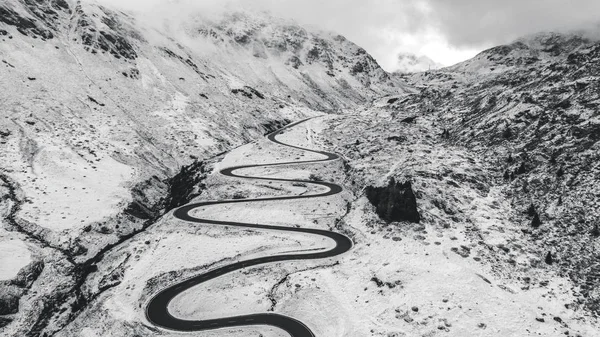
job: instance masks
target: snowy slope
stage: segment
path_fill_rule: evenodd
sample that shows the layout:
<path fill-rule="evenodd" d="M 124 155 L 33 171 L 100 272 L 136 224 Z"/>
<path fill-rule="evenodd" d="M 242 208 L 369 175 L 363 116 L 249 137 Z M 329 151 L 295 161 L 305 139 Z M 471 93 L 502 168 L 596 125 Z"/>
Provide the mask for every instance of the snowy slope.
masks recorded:
<path fill-rule="evenodd" d="M 574 293 L 578 298 L 573 305 L 591 310 L 596 316 L 600 309 L 600 295 L 594 285 L 600 281 L 600 266 L 597 261 L 600 246 L 598 224 L 600 170 L 598 166 L 600 139 L 600 43 L 575 34 L 542 33 L 522 38 L 509 45 L 496 47 L 483 52 L 472 59 L 448 68 L 408 77 L 421 91 L 417 94 L 399 97 L 395 101 L 381 100 L 389 113 L 409 112 L 416 115 L 423 114 L 434 115 L 439 137 L 444 136 L 451 144 L 463 146 L 481 155 L 495 172 L 496 182 L 519 215 L 514 221 L 518 222 L 523 233 L 519 242 L 524 246 L 529 246 L 540 257 L 553 256 L 554 266 L 564 275 L 568 275 L 574 284 Z M 541 222 L 534 221 L 536 213 Z"/>
<path fill-rule="evenodd" d="M 2 269 L 0 278 L 10 283 L 16 271 L 27 268 L 44 265 L 40 279 L 51 277 L 52 287 L 41 281 L 39 290 L 28 292 L 31 283 L 23 282 L 0 294 L 0 302 L 8 304 L 10 316 L 18 304 L 18 298 L 27 292 L 32 298 L 21 305 L 18 315 L 0 319 L 0 326 L 16 320 L 14 325 L 39 332 L 47 326 L 53 311 L 32 303 L 57 303 L 90 273 L 104 252 L 142 231 L 166 210 L 198 192 L 200 184 L 188 189 L 186 185 L 201 181 L 210 170 L 210 158 L 248 142 L 287 122 L 363 104 L 382 94 L 404 90 L 404 84 L 386 73 L 368 53 L 340 35 L 303 28 L 295 23 L 271 17 L 267 14 L 234 12 L 208 18 L 197 12 L 190 12 L 177 20 L 168 16 L 156 22 L 136 12 L 126 13 L 88 1 L 60 0 L 3 0 L 0 4 L 0 163 L 2 231 L 0 235 L 0 249 L 21 249 L 26 241 L 31 256 L 19 251 L 12 265 Z"/>
<path fill-rule="evenodd" d="M 194 14 L 162 33 L 142 19 L 94 4 L 64 1 L 10 1 L 2 3 L 0 56 L 2 60 L 1 99 L 4 117 L 1 121 L 3 154 L 7 159 L 2 168 L 31 202 L 23 206 L 19 216 L 46 229 L 63 231 L 95 223 L 115 214 L 130 200 L 129 187 L 156 175 L 160 177 L 171 176 L 182 166 L 198 158 L 205 158 L 255 137 L 264 131 L 263 124 L 284 119 L 292 120 L 313 114 L 302 109 L 329 110 L 354 106 L 390 90 L 398 91 L 397 82 L 389 77 L 365 51 L 339 35 L 309 31 L 292 23 L 262 15 L 232 13 L 214 22 Z"/>
<path fill-rule="evenodd" d="M 598 327 L 600 267 L 598 261 L 599 108 L 600 44 L 575 34 L 537 34 L 483 52 L 472 59 L 449 68 L 409 74 L 387 74 L 367 52 L 338 34 L 314 30 L 262 13 L 232 12 L 219 16 L 190 12 L 175 21 L 167 16 L 156 18 L 72 0 L 5 0 L 0 3 L 0 151 L 0 252 L 13 254 L 0 257 L 0 335 L 156 335 L 144 318 L 144 303 L 156 289 L 213 265 L 280 251 L 319 249 L 319 243 L 307 238 L 192 225 L 174 220 L 167 211 L 193 198 L 212 199 L 308 192 L 301 186 L 252 185 L 210 174 L 219 166 L 298 159 L 304 154 L 255 139 L 290 121 L 325 113 L 352 112 L 348 115 L 313 120 L 309 126 L 281 135 L 293 144 L 329 148 L 343 154 L 346 162 L 322 167 L 264 169 L 260 174 L 307 177 L 312 173 L 344 184 L 348 191 L 330 199 L 282 205 L 245 206 L 204 210 L 213 217 L 331 228 L 352 234 L 357 248 L 336 263 L 260 267 L 236 278 L 216 280 L 214 289 L 193 289 L 195 296 L 177 299 L 172 305 L 182 315 L 250 312 L 273 309 L 299 317 L 326 336 L 479 335 L 483 336 L 580 334 L 593 336 Z M 391 178 L 412 180 L 423 223 L 383 223 L 363 196 L 365 187 L 384 184 Z M 260 327 L 252 330 L 218 331 L 214 335 L 279 334 Z M 420 66 L 423 60 L 407 56 L 402 60 L 411 67 Z M 534 212 L 542 224 L 534 226 Z M 217 302 L 223 295 L 231 301 Z"/>

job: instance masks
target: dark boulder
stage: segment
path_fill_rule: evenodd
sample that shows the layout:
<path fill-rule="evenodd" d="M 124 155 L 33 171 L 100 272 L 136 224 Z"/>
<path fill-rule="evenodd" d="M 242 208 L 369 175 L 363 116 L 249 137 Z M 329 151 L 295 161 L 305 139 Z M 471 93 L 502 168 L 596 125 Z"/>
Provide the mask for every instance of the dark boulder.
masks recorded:
<path fill-rule="evenodd" d="M 0 315 L 5 315 L 14 314 L 18 312 L 19 308 L 19 300 L 21 296 L 21 293 L 19 289 L 13 286 L 8 285 L 4 284 L 0 284 L 1 289 L 0 290 Z"/>
<path fill-rule="evenodd" d="M 387 222 L 400 221 L 407 221 L 417 223 L 421 220 L 418 212 L 416 198 L 412 189 L 411 183 L 409 181 L 402 183 L 397 182 L 392 178 L 386 187 L 378 187 L 368 186 L 366 189 L 366 195 L 371 204 L 375 206 L 376 212 L 381 219 Z"/>

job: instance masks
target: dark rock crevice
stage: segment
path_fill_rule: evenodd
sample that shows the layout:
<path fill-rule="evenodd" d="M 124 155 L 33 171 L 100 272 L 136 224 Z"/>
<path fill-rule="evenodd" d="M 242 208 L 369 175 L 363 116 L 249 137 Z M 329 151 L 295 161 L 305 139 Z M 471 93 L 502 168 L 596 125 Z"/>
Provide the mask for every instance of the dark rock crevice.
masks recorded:
<path fill-rule="evenodd" d="M 287 119 L 282 119 L 284 120 L 274 120 L 264 123 L 261 125 L 265 130 L 264 135 L 266 135 L 271 133 L 282 128 L 291 123 L 291 121 Z"/>
<path fill-rule="evenodd" d="M 272 286 L 270 290 L 267 294 L 267 297 L 271 303 L 270 308 L 266 311 L 273 312 L 276 306 L 278 302 L 277 300 L 276 293 L 280 287 L 288 282 L 291 275 L 302 272 L 313 270 L 330 268 L 339 265 L 339 260 L 334 263 L 324 265 L 305 268 L 289 273 L 285 274 L 281 279 Z"/>
<path fill-rule="evenodd" d="M 371 204 L 375 207 L 377 215 L 388 223 L 396 221 L 407 221 L 417 223 L 421 220 L 418 212 L 416 198 L 411 185 L 410 181 L 400 183 L 391 178 L 387 186 L 383 187 L 377 187 L 369 186 L 365 189 L 366 195 Z"/>
<path fill-rule="evenodd" d="M 6 7 L 0 7 L 0 23 L 15 27 L 20 34 L 34 38 L 40 38 L 44 40 L 50 39 L 54 38 L 54 34 L 50 30 L 46 29 L 40 25 L 38 21 L 33 18 L 24 17 L 20 15 L 16 12 Z"/>

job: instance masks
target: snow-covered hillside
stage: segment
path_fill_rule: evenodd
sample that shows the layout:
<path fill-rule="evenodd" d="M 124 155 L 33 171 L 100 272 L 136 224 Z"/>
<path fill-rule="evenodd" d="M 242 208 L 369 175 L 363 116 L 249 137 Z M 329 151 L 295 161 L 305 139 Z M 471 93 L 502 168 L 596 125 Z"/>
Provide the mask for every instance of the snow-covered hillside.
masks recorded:
<path fill-rule="evenodd" d="M 40 279 L 52 276 L 55 286 L 29 291 L 31 284 L 11 285 L 5 295 L 9 307 L 0 313 L 16 314 L 19 298 L 28 292 L 26 303 L 46 303 L 30 307 L 21 304 L 19 314 L 0 320 L 30 331 L 43 331 L 55 309 L 70 296 L 72 300 L 81 296 L 78 290 L 71 294 L 105 252 L 143 230 L 167 209 L 176 206 L 198 192 L 197 188 L 181 187 L 193 181 L 200 182 L 209 170 L 210 158 L 252 140 L 290 121 L 360 105 L 382 94 L 404 90 L 404 84 L 386 73 L 368 53 L 340 35 L 303 28 L 295 23 L 260 13 L 234 12 L 206 18 L 203 13 L 189 12 L 183 17 L 152 20 L 136 12 L 126 13 L 88 1 L 60 0 L 3 0 L 0 4 L 0 116 L 0 171 L 3 226 L 0 230 L 0 250 L 28 245 L 31 254 L 19 253 L 10 266 L 3 267 L 0 279 L 10 280 L 23 266 L 44 265 Z"/>
<path fill-rule="evenodd" d="M 173 36 L 166 35 L 132 16 L 93 4 L 64 1 L 10 1 L 2 3 L 2 43 L 0 49 L 3 72 L 1 81 L 3 117 L 1 124 L 5 176 L 28 200 L 19 211 L 19 219 L 27 221 L 28 231 L 50 236 L 65 231 L 55 243 L 68 245 L 69 233 L 113 216 L 132 200 L 130 189 L 135 184 L 157 175 L 161 179 L 171 176 L 182 166 L 229 149 L 263 133 L 270 122 L 296 119 L 315 114 L 309 110 L 334 110 L 359 104 L 387 91 L 398 90 L 397 83 L 388 76 L 366 52 L 339 35 L 311 32 L 292 23 L 265 16 L 253 16 L 242 13 L 230 14 L 215 22 L 190 16 L 190 20 L 172 25 Z"/>
<path fill-rule="evenodd" d="M 472 59 L 448 68 L 407 77 L 420 89 L 420 93 L 396 99 L 390 98 L 381 101 L 391 113 L 433 114 L 438 131 L 452 144 L 466 147 L 484 158 L 498 179 L 495 184 L 502 187 L 506 197 L 519 215 L 514 221 L 521 224 L 522 235 L 518 244 L 529 248 L 541 257 L 552 256 L 553 265 L 564 275 L 568 275 L 574 283 L 575 306 L 588 308 L 597 315 L 600 309 L 600 295 L 594 285 L 600 283 L 600 265 L 598 265 L 600 200 L 598 193 L 600 178 L 598 163 L 600 159 L 600 43 L 575 34 L 542 33 L 520 39 L 511 44 L 486 50 Z"/>
<path fill-rule="evenodd" d="M 258 138 L 293 121 L 325 114 L 279 136 L 290 144 L 339 152 L 345 159 L 324 165 L 248 169 L 258 175 L 332 181 L 344 186 L 343 193 L 300 202 L 240 204 L 197 210 L 204 215 L 220 219 L 334 230 L 352 237 L 355 246 L 348 253 L 330 260 L 264 265 L 211 281 L 212 287 L 192 289 L 172 302 L 172 310 L 182 317 L 213 316 L 269 311 L 293 315 L 323 336 L 409 336 L 416 335 L 481 336 L 568 335 L 595 336 L 600 310 L 599 220 L 600 180 L 600 44 L 576 34 L 541 33 L 484 51 L 472 59 L 450 67 L 428 71 L 430 60 L 401 55 L 402 72 L 387 74 L 366 51 L 340 35 L 309 28 L 267 14 L 235 11 L 216 15 L 194 11 L 149 16 L 76 0 L 1 0 L 0 13 L 0 334 L 10 336 L 119 336 L 180 335 L 152 327 L 145 316 L 145 303 L 160 289 L 212 267 L 275 253 L 321 250 L 331 243 L 300 235 L 200 225 L 174 219 L 169 210 L 193 200 L 210 200 L 311 193 L 316 188 L 303 183 L 256 183 L 220 176 L 217 169 L 250 163 L 301 160 L 316 156 Z M 383 209 L 364 192 L 386 190 L 410 189 L 411 204 L 419 222 L 380 218 Z M 214 335 L 281 335 L 279 330 L 259 326 L 215 331 Z M 386 200 L 389 213 L 398 213 L 392 198 Z"/>

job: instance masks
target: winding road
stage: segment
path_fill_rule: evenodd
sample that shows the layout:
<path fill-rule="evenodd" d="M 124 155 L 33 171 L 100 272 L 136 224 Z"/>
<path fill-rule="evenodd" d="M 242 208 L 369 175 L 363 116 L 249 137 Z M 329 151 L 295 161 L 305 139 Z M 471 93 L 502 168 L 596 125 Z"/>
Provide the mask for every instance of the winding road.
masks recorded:
<path fill-rule="evenodd" d="M 294 260 L 307 260 L 327 258 L 342 254 L 352 248 L 352 240 L 344 235 L 326 230 L 254 224 L 197 218 L 189 214 L 196 208 L 213 205 L 303 199 L 322 197 L 334 195 L 342 191 L 342 187 L 334 183 L 317 181 L 273 178 L 240 175 L 234 172 L 245 169 L 256 167 L 268 167 L 295 164 L 302 164 L 332 161 L 339 159 L 338 155 L 322 151 L 317 151 L 286 144 L 277 140 L 276 136 L 287 129 L 308 120 L 304 120 L 289 125 L 268 135 L 267 138 L 274 143 L 305 151 L 325 155 L 325 159 L 290 162 L 237 166 L 224 169 L 219 172 L 226 176 L 256 180 L 261 180 L 302 183 L 324 186 L 329 190 L 320 194 L 273 197 L 253 199 L 241 199 L 201 202 L 188 204 L 177 209 L 173 213 L 175 217 L 186 221 L 206 224 L 232 226 L 269 230 L 296 232 L 324 236 L 331 239 L 335 242 L 335 246 L 329 250 L 314 253 L 275 255 L 241 261 L 221 267 L 187 279 L 162 290 L 153 297 L 148 304 L 146 310 L 147 319 L 156 326 L 172 330 L 183 331 L 194 331 L 254 325 L 267 325 L 279 328 L 287 332 L 293 337 L 310 337 L 314 336 L 313 332 L 299 320 L 284 315 L 272 313 L 264 313 L 205 320 L 185 320 L 177 318 L 170 314 L 168 307 L 172 299 L 186 290 L 207 281 L 240 269 L 267 263 Z"/>

